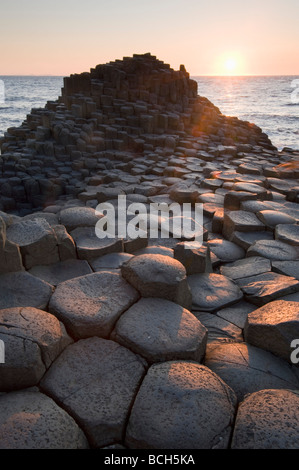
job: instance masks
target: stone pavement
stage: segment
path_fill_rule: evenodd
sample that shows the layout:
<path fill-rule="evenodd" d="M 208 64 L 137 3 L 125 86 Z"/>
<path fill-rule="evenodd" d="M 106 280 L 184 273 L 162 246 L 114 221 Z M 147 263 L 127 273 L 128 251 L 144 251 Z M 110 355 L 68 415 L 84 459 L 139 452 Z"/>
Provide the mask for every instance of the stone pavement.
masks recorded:
<path fill-rule="evenodd" d="M 103 448 L 156 449 L 299 448 L 299 368 L 291 361 L 292 341 L 299 338 L 299 197 L 298 170 L 277 168 L 277 164 L 299 158 L 295 151 L 278 152 L 256 126 L 223 116 L 208 100 L 199 97 L 184 67 L 177 73 L 149 54 L 96 67 L 91 73 L 68 77 L 60 100 L 32 113 L 21 128 L 9 130 L 2 144 L 2 164 L 0 228 L 0 339 L 5 343 L 5 363 L 0 365 L 0 448 Z M 203 205 L 203 247 L 186 249 L 192 240 L 187 236 L 162 238 L 163 212 L 156 220 L 159 231 L 156 238 L 133 239 L 129 237 L 101 240 L 95 236 L 95 226 L 105 215 L 96 210 L 97 204 L 106 202 L 116 209 L 116 219 L 124 215 L 117 210 L 117 195 L 127 195 L 127 204 L 142 203 L 148 210 L 151 203 L 190 203 L 194 214 L 195 202 Z M 152 221 L 146 216 L 146 227 Z"/>

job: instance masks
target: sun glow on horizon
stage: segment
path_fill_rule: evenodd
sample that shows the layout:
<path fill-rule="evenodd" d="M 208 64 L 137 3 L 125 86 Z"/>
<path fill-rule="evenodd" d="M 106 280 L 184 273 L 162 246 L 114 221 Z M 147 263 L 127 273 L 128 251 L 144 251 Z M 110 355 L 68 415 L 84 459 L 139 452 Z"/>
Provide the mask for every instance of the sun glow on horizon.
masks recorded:
<path fill-rule="evenodd" d="M 217 75 L 228 76 L 238 76 L 244 74 L 244 61 L 243 57 L 240 53 L 235 52 L 231 53 L 227 53 L 220 56 L 215 64 L 216 71 Z"/>
<path fill-rule="evenodd" d="M 235 59 L 233 58 L 228 58 L 225 63 L 225 67 L 226 71 L 231 73 L 235 72 L 235 71 L 237 67 L 237 63 Z"/>

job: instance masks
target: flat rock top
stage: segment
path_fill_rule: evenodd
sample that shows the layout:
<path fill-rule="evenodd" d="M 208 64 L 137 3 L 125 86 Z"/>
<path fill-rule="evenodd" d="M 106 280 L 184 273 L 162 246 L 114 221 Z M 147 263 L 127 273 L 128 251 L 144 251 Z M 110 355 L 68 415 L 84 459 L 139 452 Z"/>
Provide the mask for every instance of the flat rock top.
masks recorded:
<path fill-rule="evenodd" d="M 83 276 L 89 274 L 93 272 L 86 260 L 69 259 L 64 261 L 60 262 L 47 266 L 35 266 L 31 268 L 29 272 L 36 277 L 54 286 L 56 286 L 61 283 L 70 279 Z"/>
<path fill-rule="evenodd" d="M 164 449 L 190 449 L 227 448 L 236 401 L 234 393 L 219 377 L 204 366 L 195 363 L 174 361 L 153 365 L 148 371 L 135 400 L 129 421 L 126 437 L 126 445 L 131 448 Z"/>
<path fill-rule="evenodd" d="M 248 182 L 238 182 L 233 185 L 232 190 L 237 191 L 243 191 L 253 193 L 257 193 L 257 194 L 261 193 L 266 192 L 265 188 L 264 188 L 259 184 L 252 183 Z"/>
<path fill-rule="evenodd" d="M 245 232 L 235 231 L 232 239 L 246 250 L 257 241 L 260 240 L 272 240 L 274 239 L 273 232 L 267 231 L 261 231 Z M 259 256 L 261 255 L 256 255 Z"/>
<path fill-rule="evenodd" d="M 176 284 L 186 277 L 186 271 L 184 266 L 178 261 L 167 256 L 156 254 L 145 254 L 134 257 L 126 263 L 122 265 L 122 273 L 126 279 L 130 275 L 140 278 L 145 282 L 153 282 L 158 283 L 158 282 L 170 284 Z"/>
<path fill-rule="evenodd" d="M 49 224 L 45 219 L 37 219 L 29 220 L 23 220 L 12 225 L 7 229 L 6 234 L 8 240 L 17 244 L 21 247 L 31 245 L 38 241 L 42 238 L 47 237 L 54 237 L 54 233 L 53 230 Z"/>
<path fill-rule="evenodd" d="M 280 274 L 289 275 L 287 276 L 293 277 L 299 280 L 299 260 L 297 261 L 272 261 L 272 270 Z"/>
<path fill-rule="evenodd" d="M 158 254 L 171 257 L 172 259 L 174 256 L 174 251 L 173 249 L 161 246 L 156 246 L 152 245 L 137 251 L 135 254 L 137 257 L 137 255 L 146 254 Z"/>
<path fill-rule="evenodd" d="M 236 282 L 250 301 L 260 306 L 285 295 L 297 292 L 299 291 L 299 281 L 291 277 L 271 272 L 267 272 L 255 276 L 245 277 L 240 279 L 236 279 Z"/>
<path fill-rule="evenodd" d="M 16 307 L 35 307 L 43 310 L 47 307 L 53 288 L 51 285 L 33 276 L 27 272 L 18 272 L 14 273 L 11 273 L 0 275 L 0 309 Z"/>
<path fill-rule="evenodd" d="M 222 343 L 208 347 L 205 360 L 205 365 L 222 378 L 235 392 L 239 400 L 242 400 L 246 394 L 254 392 L 258 390 L 270 388 L 281 389 L 285 388 L 298 389 L 298 381 L 287 362 L 269 352 L 246 343 Z"/>
<path fill-rule="evenodd" d="M 255 306 L 245 301 L 241 301 L 226 308 L 220 309 L 222 310 L 217 311 L 217 315 L 222 318 L 230 322 L 240 328 L 243 329 L 245 325 L 247 318 L 248 313 L 253 312 L 256 308 Z"/>
<path fill-rule="evenodd" d="M 35 212 L 35 213 L 24 216 L 21 220 L 24 221 L 28 220 L 45 219 L 48 223 L 49 225 L 53 226 L 58 225 L 59 221 L 58 217 L 56 214 L 47 212 Z"/>
<path fill-rule="evenodd" d="M 223 266 L 220 269 L 220 273 L 234 280 L 255 275 L 260 274 L 271 271 L 271 265 L 270 260 L 262 257 L 250 257 L 244 259 L 238 260 L 233 263 L 230 263 Z"/>
<path fill-rule="evenodd" d="M 287 213 L 274 210 L 263 210 L 259 212 L 257 212 L 257 217 L 266 225 L 271 226 L 269 227 L 274 227 L 278 224 L 291 224 L 296 222 L 296 220 L 292 217 L 287 214 Z"/>
<path fill-rule="evenodd" d="M 204 312 L 194 312 L 194 314 L 199 320 L 208 330 L 208 334 L 207 343 L 210 344 L 216 342 L 243 342 L 243 336 L 241 328 L 229 321 L 219 316 L 214 313 Z"/>
<path fill-rule="evenodd" d="M 107 254 L 91 260 L 89 262 L 92 267 L 94 271 L 97 271 L 105 269 L 119 269 L 123 263 L 127 261 L 133 257 L 133 255 L 128 253 L 111 253 Z"/>
<path fill-rule="evenodd" d="M 46 393 L 63 404 L 63 406 L 85 430 L 89 438 L 95 446 L 104 446 L 121 441 L 130 407 L 145 371 L 145 362 L 127 349 L 112 341 L 98 338 L 90 338 L 85 340 L 81 340 L 70 346 L 62 353 L 49 370 L 44 377 L 41 384 Z"/>
<path fill-rule="evenodd" d="M 165 299 L 149 298 L 142 298 L 125 312 L 117 322 L 114 332 L 114 336 L 116 340 L 136 353 L 140 354 L 151 362 L 157 362 L 175 359 L 191 359 L 200 361 L 205 351 L 207 329 L 189 311 L 178 305 Z"/>
<path fill-rule="evenodd" d="M 76 243 L 77 247 L 84 248 L 94 249 L 112 245 L 116 243 L 119 239 L 114 239 L 106 238 L 102 239 L 97 237 L 95 231 L 95 227 L 79 227 L 71 231 L 71 235 Z"/>
<path fill-rule="evenodd" d="M 246 225 L 255 227 L 257 230 L 258 228 L 262 229 L 264 228 L 264 224 L 258 219 L 254 213 L 246 211 L 240 210 L 238 211 L 231 211 L 225 214 L 225 216 L 235 224 L 237 225 L 241 225 L 245 226 Z"/>
<path fill-rule="evenodd" d="M 219 239 L 214 239 L 207 241 L 207 243 L 211 250 L 211 252 L 215 254 L 221 261 L 225 262 L 229 261 L 233 261 L 244 258 L 245 254 L 245 250 L 236 244 L 227 240 Z"/>
<path fill-rule="evenodd" d="M 97 222 L 103 215 L 98 213 L 93 209 L 88 207 L 69 207 L 71 208 L 64 209 L 59 213 L 59 217 L 60 223 L 66 227 L 68 231 L 73 230 L 78 227 L 84 227 L 89 226 L 95 227 Z"/>
<path fill-rule="evenodd" d="M 298 391 L 282 390 L 276 390 L 270 389 L 257 392 L 250 395 L 241 403 L 238 410 L 232 444 L 232 449 L 298 449 L 299 433 L 298 425 L 299 419 L 299 396 Z"/>
<path fill-rule="evenodd" d="M 7 394 L 0 396 L 0 449 L 86 449 L 89 447 L 85 435 L 72 418 L 51 399 L 42 393 L 36 392 L 23 391 Z"/>
<path fill-rule="evenodd" d="M 0 310 L 0 333 L 3 335 L 14 336 L 37 343 L 41 349 L 43 360 L 48 368 L 55 359 L 58 354 L 68 345 L 72 342 L 66 333 L 64 325 L 54 316 L 47 312 L 34 308 L 28 307 L 26 308 L 12 308 Z"/>
<path fill-rule="evenodd" d="M 195 274 L 188 277 L 188 281 L 192 294 L 192 309 L 202 311 L 212 312 L 216 310 L 233 304 L 242 299 L 243 295 L 242 292 L 234 282 L 225 276 L 217 274 Z"/>
<path fill-rule="evenodd" d="M 155 297 L 164 298 L 190 309 L 191 305 L 191 293 L 187 283 L 186 270 L 184 266 L 179 261 L 168 256 L 153 254 L 146 254 L 133 257 L 121 266 L 121 272 L 123 276 L 130 284 L 136 288 L 143 297 Z"/>
<path fill-rule="evenodd" d="M 276 325 L 279 323 L 283 323 L 291 321 L 299 322 L 299 306 L 298 302 L 287 301 L 283 300 L 276 300 L 265 305 L 252 312 L 248 316 L 248 321 L 253 325 L 255 324 Z"/>
<path fill-rule="evenodd" d="M 100 272 L 76 278 L 62 283 L 58 285 L 49 303 L 49 310 L 61 320 L 76 338 L 83 338 L 93 336 L 107 337 L 110 333 L 119 316 L 138 299 L 138 294 L 136 290 L 122 278 L 120 274 L 107 271 Z"/>
<path fill-rule="evenodd" d="M 280 240 L 291 245 L 298 246 L 299 246 L 299 225 L 291 224 L 280 224 L 276 226 L 275 231 L 275 237 Z"/>
<path fill-rule="evenodd" d="M 258 240 L 250 246 L 247 252 L 247 256 L 259 256 L 267 258 L 273 260 L 294 260 L 299 258 L 299 248 L 291 246 L 281 241 L 275 240 Z"/>

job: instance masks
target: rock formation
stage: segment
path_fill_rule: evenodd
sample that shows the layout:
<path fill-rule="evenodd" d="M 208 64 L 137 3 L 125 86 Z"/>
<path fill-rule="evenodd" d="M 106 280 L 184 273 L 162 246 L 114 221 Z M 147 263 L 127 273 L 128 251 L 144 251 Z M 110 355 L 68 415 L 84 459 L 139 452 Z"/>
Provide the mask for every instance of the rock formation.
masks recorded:
<path fill-rule="evenodd" d="M 205 158 L 212 162 L 219 145 L 233 146 L 236 153 L 246 151 L 253 146 L 273 150 L 273 146 L 266 135 L 255 125 L 225 116 L 207 99 L 197 95 L 197 83 L 190 78 L 183 65 L 178 72 L 149 54 L 143 54 L 97 66 L 89 72 L 65 77 L 61 96 L 56 102 L 48 102 L 44 109 L 33 109 L 21 127 L 8 129 L 1 143 L 2 154 L 0 160 L 0 204 L 5 212 L 15 210 L 23 213 L 52 203 L 62 195 L 78 196 L 88 184 L 109 183 L 109 169 L 121 169 L 130 176 L 135 163 L 143 157 L 149 174 L 151 168 L 182 148 L 190 150 L 208 150 L 212 145 L 213 153 Z M 198 152 L 186 152 L 189 156 Z M 134 176 L 139 174 L 135 167 Z M 230 150 L 222 148 L 222 153 Z"/>
<path fill-rule="evenodd" d="M 259 128 L 236 118 L 227 118 L 206 99 L 197 95 L 197 84 L 190 79 L 183 65 L 177 73 L 148 53 L 100 66 L 87 73 L 66 78 L 61 98 L 39 110 L 33 110 L 19 129 L 9 129 L 2 141 L 0 197 L 0 340 L 5 349 L 5 362 L 0 364 L 0 448 L 76 448 L 133 449 L 298 448 L 299 334 L 299 199 L 298 170 L 277 165 L 299 156 L 288 151 L 278 152 Z M 192 236 L 185 230 L 176 238 L 175 220 L 182 222 L 184 215 L 172 215 L 171 237 L 164 238 L 165 213 L 144 215 L 139 225 L 155 222 L 159 230 L 156 237 L 135 238 L 129 235 L 104 239 L 97 238 L 95 228 L 105 222 L 105 215 L 96 208 L 100 202 L 109 204 L 119 221 L 127 211 L 128 221 L 134 219 L 136 206 L 149 208 L 150 204 L 191 204 L 190 219 L 195 220 L 195 203 L 202 203 L 203 217 L 201 223 L 202 247 L 195 247 Z M 124 208 L 118 210 L 118 195 L 128 198 Z"/>

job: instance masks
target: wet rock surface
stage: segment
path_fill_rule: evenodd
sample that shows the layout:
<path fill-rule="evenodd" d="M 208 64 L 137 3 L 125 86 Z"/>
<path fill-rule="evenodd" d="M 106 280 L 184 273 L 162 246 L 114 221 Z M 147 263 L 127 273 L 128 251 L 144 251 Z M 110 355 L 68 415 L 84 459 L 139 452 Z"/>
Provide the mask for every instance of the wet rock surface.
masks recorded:
<path fill-rule="evenodd" d="M 295 341 L 298 337 L 299 270 L 298 231 L 299 216 L 298 169 L 288 170 L 278 165 L 299 160 L 299 152 L 288 150 L 278 151 L 258 126 L 222 114 L 210 101 L 197 94 L 197 85 L 182 66 L 178 72 L 148 53 L 98 66 L 87 73 L 66 77 L 61 98 L 42 109 L 33 109 L 20 128 L 9 128 L 0 144 L 0 337 L 5 347 L 5 362 L 0 362 L 0 448 L 138 448 L 155 449 L 256 448 L 298 448 L 298 366 Z M 97 229 L 107 230 L 111 238 L 99 239 Z M 201 204 L 202 215 L 198 224 L 196 204 Z M 197 234 L 202 242 L 196 245 Z"/>

